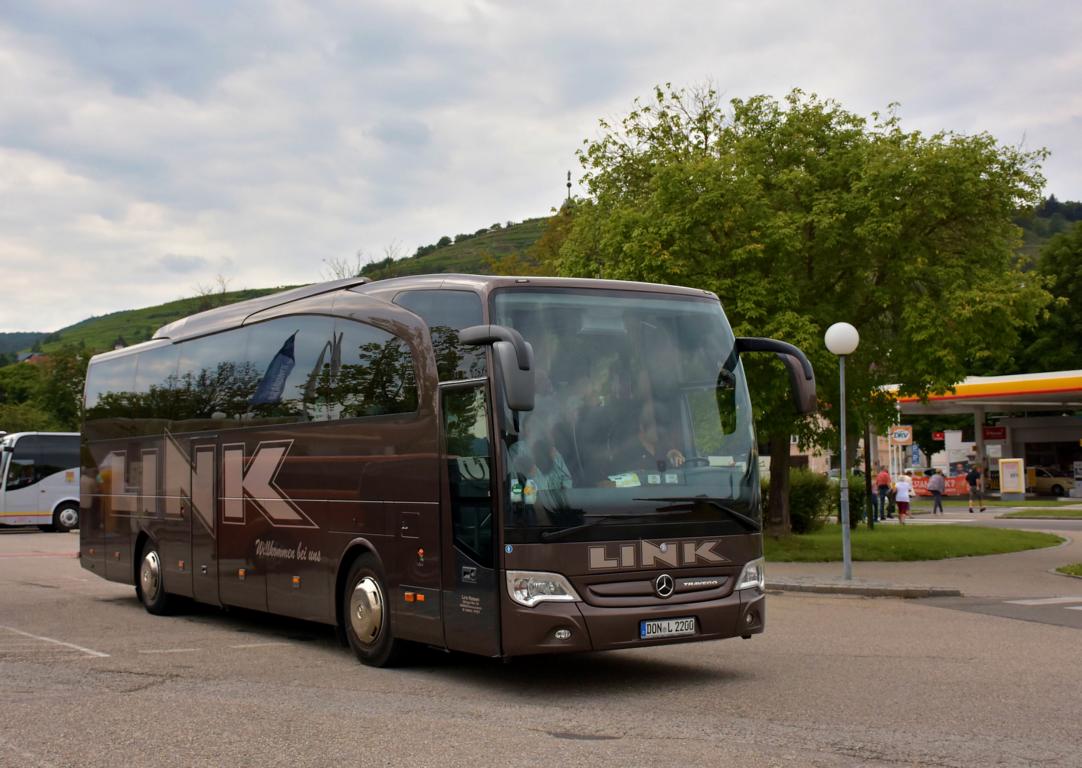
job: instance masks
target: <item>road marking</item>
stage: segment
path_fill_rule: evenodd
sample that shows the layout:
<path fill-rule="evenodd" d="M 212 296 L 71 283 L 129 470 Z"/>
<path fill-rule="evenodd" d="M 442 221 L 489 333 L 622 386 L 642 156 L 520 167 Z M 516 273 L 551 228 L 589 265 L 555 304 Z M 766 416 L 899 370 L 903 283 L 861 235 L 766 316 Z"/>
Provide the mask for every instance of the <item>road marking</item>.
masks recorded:
<path fill-rule="evenodd" d="M 1052 598 L 1004 601 L 1008 604 L 1030 606 L 1051 605 L 1069 603 L 1082 603 L 1082 597 L 1056 597 Z"/>
<path fill-rule="evenodd" d="M 201 650 L 197 648 L 176 648 L 172 649 L 158 649 L 138 650 L 138 653 L 147 654 L 159 654 L 178 653 L 197 652 Z"/>
<path fill-rule="evenodd" d="M 245 649 L 275 646 L 287 646 L 291 643 L 281 642 L 267 642 L 263 643 L 255 643 L 234 645 L 228 646 L 232 649 Z"/>
<path fill-rule="evenodd" d="M 1077 605 L 1079 606 L 1063 606 L 1068 610 L 1077 610 L 1082 611 L 1082 605 Z"/>
<path fill-rule="evenodd" d="M 36 635 L 6 626 L 0 625 L 0 629 L 6 630 L 17 634 L 50 643 L 71 648 L 82 652 L 92 657 L 105 658 L 109 657 L 109 654 L 97 651 L 74 644 L 48 637 Z"/>

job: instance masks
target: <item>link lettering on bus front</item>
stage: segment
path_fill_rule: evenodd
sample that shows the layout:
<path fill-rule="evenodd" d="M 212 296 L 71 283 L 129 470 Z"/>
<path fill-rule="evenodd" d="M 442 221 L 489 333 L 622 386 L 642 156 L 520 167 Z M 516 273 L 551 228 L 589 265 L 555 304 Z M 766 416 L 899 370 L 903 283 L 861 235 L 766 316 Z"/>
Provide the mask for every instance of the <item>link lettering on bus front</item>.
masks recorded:
<path fill-rule="evenodd" d="M 705 564 L 709 565 L 727 563 L 729 559 L 713 550 L 721 542 L 717 540 L 706 541 L 655 542 L 641 541 L 638 546 L 627 544 L 618 545 L 618 550 L 614 551 L 611 545 L 598 545 L 588 547 L 588 566 L 590 570 L 606 570 L 661 567 L 686 567 Z"/>

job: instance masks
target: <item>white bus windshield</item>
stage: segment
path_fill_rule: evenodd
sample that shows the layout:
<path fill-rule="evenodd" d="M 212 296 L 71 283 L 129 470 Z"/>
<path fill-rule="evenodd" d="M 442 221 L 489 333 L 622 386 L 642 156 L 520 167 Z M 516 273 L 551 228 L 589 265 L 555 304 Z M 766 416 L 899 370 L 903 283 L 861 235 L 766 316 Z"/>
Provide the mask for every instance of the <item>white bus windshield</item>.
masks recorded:
<path fill-rule="evenodd" d="M 734 337 L 717 300 L 646 293 L 532 289 L 500 291 L 493 296 L 492 322 L 516 328 L 534 348 L 537 393 L 535 409 L 515 419 L 503 408 L 500 430 L 508 498 L 504 500 L 505 539 L 510 543 L 587 541 L 756 532 L 759 528 L 758 477 L 751 409 L 741 364 L 734 351 Z"/>

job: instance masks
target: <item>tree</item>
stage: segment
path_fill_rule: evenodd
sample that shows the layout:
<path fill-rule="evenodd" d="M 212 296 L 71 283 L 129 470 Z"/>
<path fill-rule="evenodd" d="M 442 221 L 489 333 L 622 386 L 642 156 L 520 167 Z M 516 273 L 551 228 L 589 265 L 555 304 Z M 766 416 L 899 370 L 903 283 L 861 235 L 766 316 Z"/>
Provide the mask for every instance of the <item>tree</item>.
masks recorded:
<path fill-rule="evenodd" d="M 843 109 L 838 103 L 794 90 L 781 102 L 766 96 L 732 100 L 725 110 L 713 89 L 690 91 L 665 86 L 647 104 L 639 101 L 618 126 L 602 121 L 600 138 L 586 142 L 580 153 L 587 198 L 575 205 L 574 221 L 553 265 L 560 274 L 676 283 L 710 289 L 719 295 L 737 335 L 769 335 L 800 345 L 814 362 L 826 421 L 796 419 L 789 403 L 787 379 L 775 361 L 747 359 L 759 426 L 770 445 L 772 471 L 768 518 L 773 533 L 788 532 L 787 484 L 790 434 L 807 443 L 836 445 L 837 361 L 823 348 L 823 332 L 832 323 L 844 319 L 859 328 L 862 344 L 846 365 L 853 447 L 866 419 L 885 427 L 894 412 L 880 385 L 897 383 L 902 393 L 923 395 L 951 387 L 977 363 L 991 365 L 1008 359 L 1022 329 L 1033 323 L 1048 297 L 1038 276 L 1023 274 L 1014 254 L 1020 235 L 1011 218 L 1018 208 L 1039 203 L 1041 151 L 1027 152 L 999 145 L 990 135 L 905 132 L 893 108 L 868 120 Z"/>
<path fill-rule="evenodd" d="M 35 403 L 41 410 L 48 414 L 60 428 L 75 431 L 79 429 L 82 405 L 82 400 L 87 364 L 90 356 L 82 346 L 68 343 L 51 353 L 42 367 L 42 381 Z"/>
<path fill-rule="evenodd" d="M 1049 281 L 1049 289 L 1055 299 L 1038 326 L 1026 337 L 1020 368 L 1030 371 L 1065 370 L 1082 368 L 1082 341 L 1079 337 L 1079 329 L 1082 325 L 1082 222 L 1078 222 L 1069 230 L 1052 238 L 1040 253 L 1037 271 Z"/>

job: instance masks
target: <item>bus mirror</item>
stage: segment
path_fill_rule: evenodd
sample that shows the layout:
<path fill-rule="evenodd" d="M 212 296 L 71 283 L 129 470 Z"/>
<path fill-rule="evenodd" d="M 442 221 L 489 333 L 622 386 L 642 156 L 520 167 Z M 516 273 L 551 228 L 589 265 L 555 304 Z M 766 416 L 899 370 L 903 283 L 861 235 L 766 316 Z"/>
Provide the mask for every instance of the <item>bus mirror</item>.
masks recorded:
<path fill-rule="evenodd" d="M 532 411 L 534 406 L 535 390 L 532 348 L 516 329 L 498 325 L 478 325 L 459 330 L 459 342 L 465 345 L 474 346 L 491 345 L 499 368 L 508 406 L 515 411 Z"/>
<path fill-rule="evenodd" d="M 809 360 L 798 347 L 778 340 L 754 337 L 740 337 L 735 340 L 738 353 L 751 352 L 773 352 L 786 367 L 789 373 L 794 406 L 797 413 L 801 415 L 811 414 L 817 411 L 817 400 L 814 370 Z"/>
<path fill-rule="evenodd" d="M 516 411 L 532 411 L 535 403 L 535 385 L 534 372 L 532 368 L 532 348 L 527 344 L 531 364 L 524 370 L 520 369 L 517 363 L 517 353 L 512 343 L 505 341 L 498 341 L 493 344 L 493 351 L 499 368 L 508 407 Z"/>

